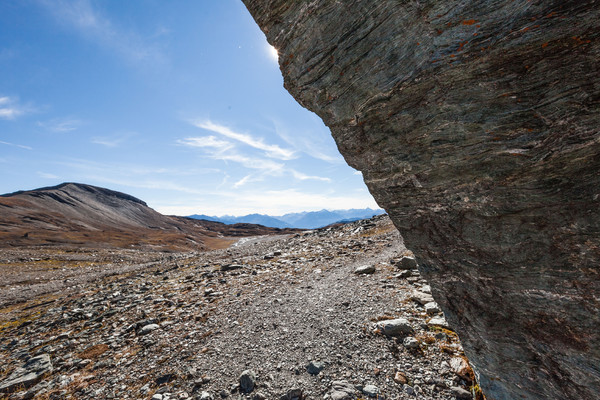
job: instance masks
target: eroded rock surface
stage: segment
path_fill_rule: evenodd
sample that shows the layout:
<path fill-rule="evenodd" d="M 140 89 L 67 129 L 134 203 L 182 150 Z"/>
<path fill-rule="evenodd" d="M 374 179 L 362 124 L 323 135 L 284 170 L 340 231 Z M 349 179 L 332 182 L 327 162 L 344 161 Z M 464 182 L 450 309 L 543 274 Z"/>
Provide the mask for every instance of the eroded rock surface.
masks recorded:
<path fill-rule="evenodd" d="M 272 45 L 277 48 L 285 86 L 302 105 L 317 113 L 327 124 L 348 164 L 362 171 L 366 182 L 379 204 L 385 208 L 417 257 L 422 274 L 431 282 L 433 295 L 445 312 L 449 323 L 458 330 L 468 356 L 480 375 L 480 383 L 489 399 L 595 398 L 600 391 L 600 327 L 599 299 L 600 226 L 599 41 L 600 4 L 596 1 L 472 1 L 321 0 L 309 1 L 243 0 Z"/>

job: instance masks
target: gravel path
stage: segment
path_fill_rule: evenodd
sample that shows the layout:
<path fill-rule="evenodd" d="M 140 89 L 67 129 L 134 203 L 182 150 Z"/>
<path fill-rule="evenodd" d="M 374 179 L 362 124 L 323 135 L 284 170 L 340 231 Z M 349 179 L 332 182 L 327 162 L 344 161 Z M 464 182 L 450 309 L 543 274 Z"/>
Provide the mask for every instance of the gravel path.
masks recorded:
<path fill-rule="evenodd" d="M 387 217 L 378 218 L 284 238 L 261 238 L 221 251 L 182 254 L 149 270 L 109 277 L 72 294 L 54 297 L 48 305 L 39 297 L 39 307 L 19 310 L 20 315 L 0 327 L 0 360 L 7 360 L 0 373 L 0 386 L 18 375 L 17 368 L 33 357 L 49 355 L 54 369 L 29 389 L 9 396 L 16 399 L 34 395 L 38 398 L 115 399 L 297 399 L 355 399 L 367 397 L 393 399 L 443 399 L 470 398 L 468 377 L 460 367 L 462 349 L 455 334 L 429 321 L 440 314 L 429 304 L 429 315 L 422 303 L 432 300 L 417 271 L 399 268 L 401 256 L 410 255 Z M 395 337 L 383 335 L 391 321 L 403 321 L 405 333 Z M 374 274 L 355 274 L 357 268 L 366 265 L 374 267 Z"/>

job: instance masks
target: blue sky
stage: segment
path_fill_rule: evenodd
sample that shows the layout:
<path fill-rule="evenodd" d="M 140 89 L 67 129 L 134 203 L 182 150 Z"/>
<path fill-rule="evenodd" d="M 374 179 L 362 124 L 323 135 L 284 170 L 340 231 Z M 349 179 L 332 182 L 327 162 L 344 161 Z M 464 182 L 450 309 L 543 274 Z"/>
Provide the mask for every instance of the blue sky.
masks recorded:
<path fill-rule="evenodd" d="M 377 207 L 362 181 L 362 176 L 344 163 L 329 132 L 317 116 L 299 106 L 285 90 L 274 52 L 240 0 L 139 1 L 43 0 L 1 0 L 0 9 L 0 194 L 72 181 L 101 186 L 138 196 L 159 212 L 174 214 L 242 215 L 255 212 L 274 215 L 309 210 Z"/>

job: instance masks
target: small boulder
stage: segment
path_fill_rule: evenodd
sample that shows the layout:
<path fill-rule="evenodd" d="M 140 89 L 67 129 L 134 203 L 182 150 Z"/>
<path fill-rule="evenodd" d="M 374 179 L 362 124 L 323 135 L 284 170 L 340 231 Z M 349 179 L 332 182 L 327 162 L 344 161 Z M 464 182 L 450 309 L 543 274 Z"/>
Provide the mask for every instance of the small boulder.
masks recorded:
<path fill-rule="evenodd" d="M 411 256 L 403 256 L 401 259 L 396 262 L 396 267 L 399 269 L 404 270 L 408 270 L 417 269 L 418 265 L 415 258 Z"/>
<path fill-rule="evenodd" d="M 29 388 L 37 383 L 48 373 L 54 371 L 51 362 L 49 354 L 42 354 L 28 360 L 23 366 L 18 368 L 6 379 L 0 383 L 0 393 L 11 393 L 17 390 Z"/>
<path fill-rule="evenodd" d="M 437 316 L 439 317 L 434 317 L 430 319 L 427 323 L 428 326 L 433 327 L 441 327 L 446 329 L 450 329 L 450 328 L 447 322 L 443 316 Z"/>
<path fill-rule="evenodd" d="M 460 387 L 450 387 L 450 393 L 458 399 L 463 399 L 468 400 L 472 399 L 472 394 L 468 391 Z"/>
<path fill-rule="evenodd" d="M 431 294 L 420 291 L 414 291 L 411 295 L 411 299 L 416 302 L 422 305 L 424 305 L 431 302 L 435 302 Z"/>
<path fill-rule="evenodd" d="M 384 320 L 377 322 L 377 326 L 382 332 L 384 334 L 388 336 L 403 336 L 411 334 L 415 331 L 414 330 L 407 320 L 403 318 L 399 318 L 395 319 L 389 320 Z"/>
<path fill-rule="evenodd" d="M 364 265 L 355 269 L 354 273 L 358 275 L 371 274 L 373 274 L 375 271 L 375 267 L 372 265 Z"/>

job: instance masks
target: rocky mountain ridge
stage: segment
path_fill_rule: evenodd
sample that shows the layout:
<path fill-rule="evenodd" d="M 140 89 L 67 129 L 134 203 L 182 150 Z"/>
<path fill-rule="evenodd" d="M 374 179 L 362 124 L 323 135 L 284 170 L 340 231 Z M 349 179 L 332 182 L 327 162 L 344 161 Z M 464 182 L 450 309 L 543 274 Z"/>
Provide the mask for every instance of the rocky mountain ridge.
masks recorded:
<path fill-rule="evenodd" d="M 120 247 L 143 247 L 168 250 L 184 250 L 218 248 L 226 247 L 236 240 L 232 237 L 271 234 L 291 233 L 293 230 L 286 231 L 249 224 L 240 224 L 229 226 L 217 222 L 197 221 L 181 217 L 163 215 L 148 207 L 145 202 L 127 194 L 90 185 L 75 183 L 64 183 L 56 186 L 27 191 L 21 191 L 0 196 L 0 247 L 47 246 Z"/>
<path fill-rule="evenodd" d="M 344 223 L 358 220 L 371 218 L 372 216 L 384 214 L 384 210 L 368 208 L 364 209 L 334 210 L 325 209 L 318 211 L 290 213 L 280 216 L 275 216 L 260 214 L 251 214 L 239 217 L 231 216 L 223 216 L 219 217 L 200 214 L 191 215 L 190 218 L 221 222 L 226 224 L 243 223 L 249 223 L 258 224 L 269 227 L 280 228 L 313 229 L 321 228 L 336 223 Z"/>

